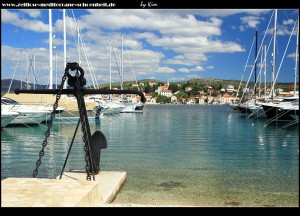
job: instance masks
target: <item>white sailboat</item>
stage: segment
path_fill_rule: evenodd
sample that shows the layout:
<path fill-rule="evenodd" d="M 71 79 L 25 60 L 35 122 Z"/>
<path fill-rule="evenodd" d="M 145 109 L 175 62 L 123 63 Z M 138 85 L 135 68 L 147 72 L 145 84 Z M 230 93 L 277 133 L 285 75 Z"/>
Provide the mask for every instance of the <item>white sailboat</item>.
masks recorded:
<path fill-rule="evenodd" d="M 125 108 L 120 112 L 123 113 L 133 113 L 137 112 L 142 113 L 143 111 L 144 105 L 140 102 L 136 101 L 128 100 L 127 96 L 121 95 L 121 97 L 120 102 L 124 104 L 125 106 Z M 124 41 L 123 36 L 122 34 L 122 38 L 121 61 L 121 89 L 123 89 L 124 69 L 123 56 L 123 45 Z M 134 74 L 133 68 L 133 66 L 132 69 L 132 70 Z M 135 73 L 134 76 L 135 78 Z M 132 64 L 130 65 L 132 66 Z"/>
<path fill-rule="evenodd" d="M 300 97 L 296 96 L 295 84 L 294 89 L 294 96 L 292 97 L 287 97 L 278 102 L 274 102 L 273 94 L 271 94 L 272 100 L 271 102 L 261 104 L 268 118 L 268 122 L 277 121 L 299 121 L 299 98 Z M 299 19 L 298 19 L 294 26 L 290 36 L 291 39 L 291 37 L 293 33 L 297 23 L 298 23 L 297 34 L 297 41 L 295 57 L 296 56 L 295 62 L 296 60 L 295 73 L 295 81 L 294 83 L 296 84 L 297 57 L 298 49 L 299 25 Z M 274 92 L 274 88 L 276 79 L 275 78 L 274 80 L 275 64 L 275 55 L 273 55 L 273 65 L 272 82 L 272 86 L 271 93 Z M 277 35 L 276 34 L 276 20 L 275 22 L 275 26 L 274 35 Z M 274 38 L 274 52 L 275 54 L 275 48 L 276 46 L 275 41 L 276 41 Z M 289 46 L 290 39 L 289 40 L 286 48 L 287 50 L 288 44 Z M 277 77 L 280 70 L 278 70 L 276 76 L 277 79 Z M 285 56 L 286 50 L 285 50 L 283 57 Z M 274 14 L 277 15 L 277 13 Z M 276 38 L 275 36 L 273 37 Z"/>
<path fill-rule="evenodd" d="M 23 105 L 9 98 L 3 97 L 1 97 L 1 111 L 8 112 L 14 112 L 19 114 L 19 115 L 15 117 L 12 121 L 7 124 L 12 125 L 37 125 L 43 122 L 48 120 L 51 112 L 49 107 L 48 106 L 36 105 Z"/>
<path fill-rule="evenodd" d="M 6 126 L 16 118 L 19 114 L 18 112 L 12 112 L 4 109 L 3 110 L 1 106 L 1 128 L 5 127 Z"/>
<path fill-rule="evenodd" d="M 94 97 L 89 97 L 89 100 L 92 100 L 97 103 L 97 106 L 95 107 L 96 113 L 98 113 L 102 115 L 112 115 L 119 114 L 125 107 L 126 106 L 121 103 L 120 102 L 108 99 L 103 99 L 101 95 L 101 97 L 97 97 L 93 96 Z"/>

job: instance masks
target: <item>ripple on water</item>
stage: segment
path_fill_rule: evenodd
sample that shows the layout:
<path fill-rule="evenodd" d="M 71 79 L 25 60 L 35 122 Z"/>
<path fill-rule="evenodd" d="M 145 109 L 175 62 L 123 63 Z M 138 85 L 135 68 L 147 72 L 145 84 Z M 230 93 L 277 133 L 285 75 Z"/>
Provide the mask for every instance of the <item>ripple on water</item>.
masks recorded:
<path fill-rule="evenodd" d="M 127 178 L 125 184 L 114 202 L 119 203 L 213 206 L 299 206 L 299 133 L 298 128 L 289 128 L 283 129 L 274 125 L 264 126 L 264 121 L 256 120 L 249 120 L 239 117 L 238 113 L 233 113 L 225 106 L 167 106 L 148 106 L 146 111 L 142 114 L 122 114 L 115 117 L 102 119 L 100 125 L 90 124 L 92 133 L 100 128 L 106 137 L 108 144 L 107 149 L 101 150 L 101 170 L 127 171 Z M 4 128 L 1 132 L 1 177 L 31 177 L 45 136 L 45 126 L 39 126 L 32 129 L 26 127 Z M 73 123 L 63 122 L 53 126 L 40 168 L 38 177 L 53 178 L 59 175 L 75 130 L 77 120 Z M 78 130 L 66 169 L 84 169 L 85 165 L 81 131 Z"/>

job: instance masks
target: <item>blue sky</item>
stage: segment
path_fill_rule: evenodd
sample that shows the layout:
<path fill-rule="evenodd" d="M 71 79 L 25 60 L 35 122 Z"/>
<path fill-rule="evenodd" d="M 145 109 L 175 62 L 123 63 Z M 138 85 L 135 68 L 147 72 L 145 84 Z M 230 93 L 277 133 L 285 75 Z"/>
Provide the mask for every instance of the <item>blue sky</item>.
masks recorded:
<path fill-rule="evenodd" d="M 258 48 L 260 48 L 264 36 L 264 44 L 270 47 L 267 56 L 267 81 L 270 81 L 272 68 L 271 62 L 273 46 L 272 37 L 274 26 L 274 10 L 262 9 L 168 9 L 88 9 L 66 9 L 67 39 L 67 61 L 78 61 L 80 50 L 81 66 L 87 73 L 86 77 L 90 85 L 91 76 L 96 77 L 97 83 L 108 83 L 110 75 L 110 42 L 113 48 L 111 68 L 113 82 L 119 82 L 120 78 L 117 63 L 120 68 L 122 34 L 124 39 L 123 48 L 123 61 L 124 81 L 131 80 L 151 79 L 174 82 L 188 80 L 196 78 L 241 79 L 247 81 L 253 68 L 254 58 L 254 48 L 249 52 L 255 36 L 255 31 L 258 30 Z M 27 75 L 28 82 L 33 82 L 35 72 L 38 84 L 49 84 L 49 20 L 48 9 L 39 10 L 35 9 L 1 9 L 1 71 L 2 79 L 13 78 L 25 81 Z M 294 76 L 297 26 L 298 10 L 284 9 L 279 9 L 277 20 L 276 68 L 280 68 L 278 75 L 277 82 L 294 82 Z M 55 85 L 57 75 L 59 84 L 64 70 L 63 59 L 63 34 L 62 9 L 52 9 L 53 43 L 53 81 Z M 77 29 L 76 21 L 80 30 L 80 36 L 84 42 L 78 46 Z M 294 25 L 295 29 L 284 57 L 283 56 Z M 262 60 L 259 54 L 258 63 Z M 249 62 L 245 68 L 249 56 Z M 257 71 L 261 71 L 258 66 Z"/>

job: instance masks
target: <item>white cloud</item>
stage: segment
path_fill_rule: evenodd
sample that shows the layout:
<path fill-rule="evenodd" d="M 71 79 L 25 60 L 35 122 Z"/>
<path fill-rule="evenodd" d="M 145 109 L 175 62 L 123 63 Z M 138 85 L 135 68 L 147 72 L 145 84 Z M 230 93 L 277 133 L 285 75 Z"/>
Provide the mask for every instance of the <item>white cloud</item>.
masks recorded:
<path fill-rule="evenodd" d="M 151 32 L 146 32 L 140 33 L 138 32 L 133 34 L 135 38 L 140 39 L 154 39 L 158 37 L 153 33 Z"/>
<path fill-rule="evenodd" d="M 240 45 L 234 42 L 225 42 L 218 40 L 209 40 L 208 38 L 204 37 L 164 37 L 160 38 L 152 39 L 148 42 L 154 46 L 160 46 L 165 48 L 166 49 L 170 49 L 175 51 L 179 53 L 202 53 L 216 52 L 220 53 L 243 52 L 244 50 Z"/>
<path fill-rule="evenodd" d="M 187 79 L 186 77 L 171 77 L 173 78 L 168 78 L 169 81 L 176 82 L 188 80 Z"/>
<path fill-rule="evenodd" d="M 205 69 L 201 66 L 197 66 L 191 69 L 185 68 L 179 68 L 178 71 L 184 73 L 195 72 L 202 71 Z"/>
<path fill-rule="evenodd" d="M 286 58 L 290 58 L 295 59 L 296 56 L 295 53 L 293 53 L 286 56 L 288 57 Z M 299 54 L 297 52 L 297 59 L 299 59 Z"/>
<path fill-rule="evenodd" d="M 2 55 L 1 56 L 2 64 L 8 62 L 14 62 L 14 64 L 15 66 L 20 58 L 21 54 L 21 50 L 17 49 L 19 48 L 11 47 L 6 45 L 2 45 L 1 47 L 1 51 Z M 5 55 L 2 54 L 5 53 Z"/>
<path fill-rule="evenodd" d="M 206 69 L 214 69 L 214 66 L 210 65 L 211 66 L 207 66 Z"/>
<path fill-rule="evenodd" d="M 164 63 L 172 65 L 181 65 L 190 66 L 194 64 L 187 61 L 175 59 L 168 59 L 164 61 Z"/>
<path fill-rule="evenodd" d="M 76 36 L 77 38 L 77 25 L 73 18 L 66 16 L 66 31 L 68 35 Z M 61 16 L 59 19 L 58 18 L 54 24 L 53 22 L 53 32 L 56 33 L 63 33 L 63 19 L 61 14 Z"/>
<path fill-rule="evenodd" d="M 172 58 L 170 58 L 164 61 L 164 63 L 174 65 L 179 65 L 192 66 L 198 64 L 202 62 L 207 61 L 207 57 L 202 53 L 185 53 L 182 55 L 177 55 Z"/>
<path fill-rule="evenodd" d="M 283 25 L 279 25 L 277 26 L 277 30 L 276 34 L 280 36 L 290 35 L 292 32 L 292 28 L 291 26 Z M 267 32 L 267 34 L 274 34 L 274 28 L 269 28 Z M 294 29 L 293 35 L 296 35 L 296 31 Z"/>
<path fill-rule="evenodd" d="M 83 15 L 80 21 L 80 26 L 90 29 L 99 27 L 112 30 L 115 30 L 127 28 L 132 28 L 150 31 L 158 31 L 162 34 L 168 35 L 203 36 L 218 35 L 222 34 L 221 33 L 220 27 L 222 23 L 222 20 L 214 17 L 210 18 L 205 21 L 198 20 L 191 14 L 183 16 L 177 14 L 167 13 L 168 14 L 161 13 L 157 10 L 128 10 L 94 10 L 93 9 L 89 10 L 90 15 Z"/>
<path fill-rule="evenodd" d="M 150 76 L 146 78 L 148 79 L 152 79 L 152 80 L 157 78 L 153 77 L 155 76 Z"/>
<path fill-rule="evenodd" d="M 256 16 L 267 12 L 270 10 L 251 10 L 247 9 L 229 10 L 204 10 L 200 9 L 194 10 L 126 10 L 115 9 L 105 10 L 98 10 L 93 9 L 85 11 L 81 17 L 78 17 L 78 21 L 85 44 L 85 50 L 81 49 L 81 57 L 84 61 L 87 55 L 90 60 L 97 77 L 104 82 L 109 80 L 109 44 L 111 40 L 114 51 L 112 58 L 112 68 L 113 80 L 119 81 L 119 74 L 116 61 L 120 68 L 121 44 L 121 30 L 124 35 L 124 71 L 127 79 L 133 79 L 132 73 L 131 64 L 137 77 L 142 76 L 154 77 L 156 73 L 169 74 L 179 72 L 186 73 L 194 71 L 204 71 L 203 62 L 209 62 L 208 53 L 232 53 L 245 51 L 241 45 L 234 41 L 222 40 L 222 36 L 223 21 L 224 17 L 240 13 L 247 15 Z M 1 14 L 2 22 L 7 23 L 37 32 L 48 32 L 48 24 L 37 19 L 33 19 L 41 16 L 41 11 L 37 10 L 22 10 L 23 17 L 15 11 L 2 9 Z M 72 17 L 67 17 L 67 33 L 68 37 L 67 46 L 68 61 L 78 61 L 78 54 L 76 46 L 77 40 L 76 24 Z M 56 36 L 53 40 L 53 45 L 58 47 L 54 50 L 60 58 L 58 62 L 62 62 L 62 37 L 63 25 L 62 18 L 59 17 L 53 24 L 53 31 Z M 35 48 L 37 57 L 37 67 L 43 67 L 45 77 L 48 76 L 45 70 L 49 64 L 49 57 L 47 49 L 41 49 Z M 245 18 L 245 25 L 249 26 L 253 26 L 257 25 L 258 20 Z M 85 68 L 89 68 L 87 64 L 83 62 L 82 64 Z M 48 43 L 48 38 L 44 38 L 45 42 Z M 178 64 L 180 68 L 175 70 Z M 162 68 L 161 65 L 167 65 Z M 127 53 L 129 53 L 130 61 Z"/>
<path fill-rule="evenodd" d="M 159 67 L 157 70 L 158 73 L 165 73 L 168 74 L 175 73 L 177 72 L 173 69 L 168 67 Z"/>
<path fill-rule="evenodd" d="M 53 38 L 52 39 L 53 46 L 58 46 L 63 45 L 63 40 L 55 37 Z M 47 40 L 47 43 L 49 43 L 49 40 Z"/>
<path fill-rule="evenodd" d="M 20 18 L 18 13 L 15 13 L 5 9 L 2 9 L 1 12 L 1 22 L 14 25 L 20 27 L 24 28 L 24 29 L 33 31 L 38 32 L 45 32 L 49 31 L 49 27 L 41 21 L 37 20 L 32 20 L 22 19 Z"/>
<path fill-rule="evenodd" d="M 187 74 L 187 78 L 192 79 L 200 78 L 200 76 L 195 74 L 189 74 L 188 76 Z"/>
<path fill-rule="evenodd" d="M 49 78 L 49 51 L 46 49 L 22 49 L 23 53 L 23 80 L 25 76 L 24 72 L 26 67 L 26 61 L 32 58 L 33 53 L 35 52 L 35 73 L 37 77 L 38 84 L 43 84 L 48 82 Z M 1 45 L 1 51 L 7 54 L 1 56 L 2 66 L 1 64 L 2 69 L 2 73 L 7 73 L 9 70 L 11 75 L 13 70 L 15 74 L 15 79 L 21 79 L 22 61 L 21 53 L 21 49 L 5 45 Z M 27 72 L 29 73 L 28 80 L 33 83 L 33 72 L 31 69 Z M 63 63 L 58 58 L 58 62 Z"/>
<path fill-rule="evenodd" d="M 128 39 L 124 40 L 124 45 L 126 48 L 135 49 L 141 49 L 142 47 L 141 41 L 140 43 L 139 41 L 129 38 L 131 39 Z"/>
<path fill-rule="evenodd" d="M 198 15 L 206 17 L 214 16 L 219 17 L 224 17 L 243 13 L 257 16 L 263 14 L 267 13 L 272 9 L 191 9 L 177 10 L 173 10 L 167 9 L 169 10 L 159 10 L 159 13 L 164 13 L 164 14 L 168 13 L 170 14 L 174 13 L 175 14 L 179 14 L 182 16 L 188 15 L 189 14 Z"/>
<path fill-rule="evenodd" d="M 286 35 L 290 35 L 291 33 L 291 29 L 290 31 L 287 27 L 283 26 L 278 26 L 277 29 L 277 35 L 282 35 L 280 36 Z M 295 32 L 294 33 L 295 35 Z"/>
<path fill-rule="evenodd" d="M 245 16 L 247 17 L 242 17 L 240 18 L 242 22 L 242 24 L 247 25 L 244 27 L 249 28 L 257 28 L 257 27 L 260 23 L 260 21 L 262 18 L 254 16 Z"/>
<path fill-rule="evenodd" d="M 239 26 L 240 31 L 243 32 L 245 31 L 245 27 L 243 26 Z"/>
<path fill-rule="evenodd" d="M 132 80 L 131 81 L 135 80 L 134 73 L 138 80 L 140 76 L 145 75 L 152 76 L 156 73 L 175 73 L 176 71 L 171 68 L 165 67 L 160 68 L 159 64 L 164 55 L 161 53 L 150 50 L 124 50 L 124 61 L 123 59 L 124 67 L 124 81 Z M 81 60 L 82 58 L 81 66 L 86 72 L 87 80 L 91 80 L 91 71 L 86 59 L 87 56 L 90 61 L 92 71 L 94 71 L 99 83 L 109 83 L 109 45 L 96 48 L 93 44 L 86 44 L 85 50 L 87 55 L 86 57 L 81 48 Z M 24 50 L 24 65 L 26 57 L 25 54 L 27 51 L 31 54 L 35 51 L 36 59 L 35 57 L 36 67 L 36 74 L 38 74 L 38 80 L 39 84 L 41 81 L 48 82 L 49 72 L 49 50 L 44 48 L 37 48 L 33 49 Z M 17 73 L 20 74 L 20 59 L 18 63 L 18 57 L 22 51 L 18 48 L 2 46 L 2 51 L 8 54 L 2 57 L 2 64 L 4 65 L 10 63 L 14 67 L 18 64 L 18 69 Z M 120 78 L 116 62 L 117 61 L 120 70 L 120 49 L 115 49 L 116 57 L 117 59 L 112 58 L 112 76 L 113 82 L 120 82 Z M 57 60 L 59 69 L 58 72 L 58 78 L 61 79 L 62 73 L 64 68 L 63 61 L 63 55 L 62 50 L 54 49 L 53 52 L 53 67 L 55 67 L 55 53 L 57 53 Z M 77 48 L 69 44 L 67 47 L 67 60 L 71 62 L 78 61 L 78 55 Z M 130 52 L 130 61 L 128 57 L 127 52 Z M 5 71 L 12 71 L 13 68 L 11 68 Z M 31 73 L 30 76 L 34 76 Z"/>
<path fill-rule="evenodd" d="M 187 68 L 179 68 L 178 71 L 184 73 L 189 73 L 191 71 Z"/>
<path fill-rule="evenodd" d="M 287 19 L 289 20 L 284 20 L 283 23 L 283 25 L 291 25 L 295 23 L 296 22 L 292 19 Z"/>
<path fill-rule="evenodd" d="M 203 71 L 205 69 L 201 66 L 197 66 L 194 68 L 190 70 L 192 71 Z"/>
<path fill-rule="evenodd" d="M 30 16 L 30 17 L 35 18 L 39 17 L 41 14 L 41 10 L 37 9 L 19 9 L 22 11 Z"/>

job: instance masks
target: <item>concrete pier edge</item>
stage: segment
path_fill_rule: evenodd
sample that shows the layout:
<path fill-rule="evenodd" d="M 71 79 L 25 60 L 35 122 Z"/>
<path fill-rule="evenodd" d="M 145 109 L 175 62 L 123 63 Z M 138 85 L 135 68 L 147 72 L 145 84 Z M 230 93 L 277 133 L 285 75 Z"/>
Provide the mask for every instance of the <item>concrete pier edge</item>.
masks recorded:
<path fill-rule="evenodd" d="M 63 173 L 62 179 L 59 179 L 59 175 L 56 179 L 30 178 L 8 178 L 1 181 L 1 206 L 4 207 L 92 207 L 110 203 L 114 200 L 120 190 L 126 179 L 126 172 L 114 171 L 101 171 L 99 174 L 95 175 L 95 181 L 86 181 L 86 172 L 76 170 Z"/>

